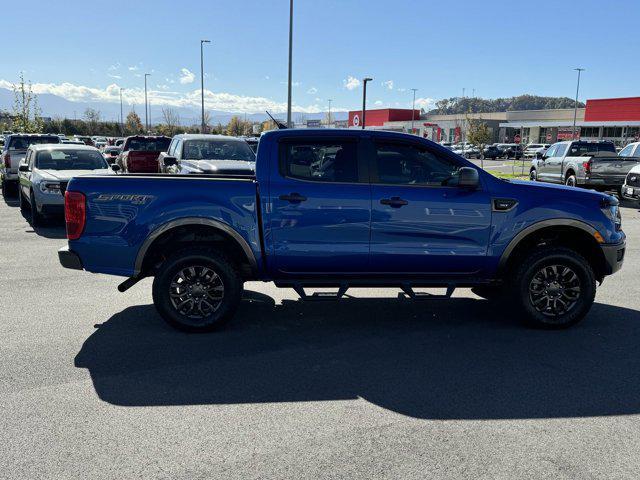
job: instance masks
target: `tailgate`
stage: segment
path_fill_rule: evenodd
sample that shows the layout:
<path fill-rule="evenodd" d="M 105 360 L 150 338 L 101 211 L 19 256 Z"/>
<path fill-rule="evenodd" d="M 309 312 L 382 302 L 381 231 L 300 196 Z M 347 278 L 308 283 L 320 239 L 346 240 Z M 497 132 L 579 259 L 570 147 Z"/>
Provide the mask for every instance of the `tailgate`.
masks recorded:
<path fill-rule="evenodd" d="M 161 152 L 139 151 L 129 151 L 127 158 L 127 170 L 132 173 L 159 173 L 159 167 L 158 158 Z"/>
<path fill-rule="evenodd" d="M 8 150 L 8 154 L 10 155 L 10 167 L 9 172 L 17 172 L 20 164 L 26 157 L 26 150 Z"/>
<path fill-rule="evenodd" d="M 591 159 L 591 178 L 613 178 L 623 180 L 631 169 L 632 168 L 639 163 L 640 159 L 632 157 L 595 157 Z"/>

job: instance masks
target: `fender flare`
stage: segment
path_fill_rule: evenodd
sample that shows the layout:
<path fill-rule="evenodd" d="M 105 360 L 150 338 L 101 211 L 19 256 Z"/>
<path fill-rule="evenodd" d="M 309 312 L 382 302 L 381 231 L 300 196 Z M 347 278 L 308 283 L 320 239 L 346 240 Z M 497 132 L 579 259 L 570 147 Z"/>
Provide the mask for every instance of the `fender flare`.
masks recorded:
<path fill-rule="evenodd" d="M 580 220 L 561 218 L 540 221 L 528 226 L 519 232 L 509 243 L 501 255 L 498 266 L 498 272 L 503 271 L 508 261 L 510 256 L 521 241 L 529 235 L 544 228 L 558 226 L 578 228 L 593 237 L 597 230 L 587 223 Z"/>
<path fill-rule="evenodd" d="M 229 225 L 221 221 L 213 219 L 198 217 L 186 217 L 184 218 L 176 219 L 168 222 L 154 229 L 147 237 L 140 248 L 136 257 L 134 272 L 134 276 L 139 276 L 142 271 L 142 267 L 146 253 L 155 240 L 163 234 L 175 228 L 188 225 L 200 225 L 212 227 L 232 237 L 242 249 L 248 260 L 253 271 L 257 271 L 257 262 L 254 254 L 251 248 L 244 238 L 234 229 Z"/>

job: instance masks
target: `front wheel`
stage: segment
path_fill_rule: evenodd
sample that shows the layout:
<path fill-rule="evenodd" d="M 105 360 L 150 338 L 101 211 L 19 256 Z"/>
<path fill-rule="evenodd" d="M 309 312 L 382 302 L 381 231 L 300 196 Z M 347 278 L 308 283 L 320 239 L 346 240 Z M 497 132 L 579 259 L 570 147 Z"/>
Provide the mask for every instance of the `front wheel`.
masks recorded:
<path fill-rule="evenodd" d="M 537 181 L 537 171 L 536 169 L 532 169 L 530 172 L 530 180 L 533 181 Z"/>
<path fill-rule="evenodd" d="M 156 308 L 165 321 L 175 328 L 190 332 L 208 332 L 219 328 L 233 317 L 241 301 L 243 286 L 242 278 L 235 264 L 224 255 L 217 251 L 206 247 L 193 247 L 179 251 L 163 263 L 153 282 L 153 300 Z"/>
<path fill-rule="evenodd" d="M 44 218 L 42 214 L 38 212 L 36 200 L 32 191 L 30 194 L 30 197 L 31 223 L 32 227 L 37 227 L 42 225 Z"/>
<path fill-rule="evenodd" d="M 580 322 L 591 308 L 595 298 L 596 284 L 594 272 L 586 259 L 573 250 L 562 247 L 547 247 L 536 250 L 522 261 L 513 278 L 516 297 L 525 315 L 525 321 L 534 327 L 552 329 L 566 328 Z"/>

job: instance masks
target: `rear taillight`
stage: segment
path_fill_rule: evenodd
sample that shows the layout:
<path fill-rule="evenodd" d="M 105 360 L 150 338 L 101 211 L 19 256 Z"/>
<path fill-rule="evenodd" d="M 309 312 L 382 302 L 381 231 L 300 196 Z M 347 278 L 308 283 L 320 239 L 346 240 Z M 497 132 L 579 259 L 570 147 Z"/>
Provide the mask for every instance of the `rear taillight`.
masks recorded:
<path fill-rule="evenodd" d="M 591 173 L 591 164 L 590 160 L 588 161 L 586 161 L 582 163 L 586 175 L 592 174 Z"/>
<path fill-rule="evenodd" d="M 71 191 L 65 191 L 65 214 L 67 237 L 70 240 L 77 240 L 82 234 L 85 226 L 86 216 L 86 201 L 85 196 L 83 193 Z"/>
<path fill-rule="evenodd" d="M 4 156 L 3 158 L 5 167 L 8 169 L 11 167 L 11 158 L 9 153 L 7 151 Z"/>

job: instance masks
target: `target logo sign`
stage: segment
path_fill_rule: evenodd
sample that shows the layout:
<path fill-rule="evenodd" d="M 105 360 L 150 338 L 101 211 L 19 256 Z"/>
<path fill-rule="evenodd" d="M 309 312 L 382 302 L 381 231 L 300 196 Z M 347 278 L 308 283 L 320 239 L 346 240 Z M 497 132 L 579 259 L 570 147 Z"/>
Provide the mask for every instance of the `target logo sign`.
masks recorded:
<path fill-rule="evenodd" d="M 353 118 L 353 125 L 355 126 L 359 126 L 360 123 L 360 119 L 358 114 L 355 114 Z"/>

